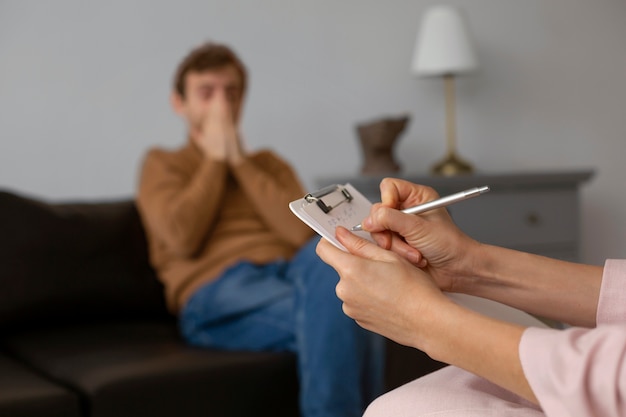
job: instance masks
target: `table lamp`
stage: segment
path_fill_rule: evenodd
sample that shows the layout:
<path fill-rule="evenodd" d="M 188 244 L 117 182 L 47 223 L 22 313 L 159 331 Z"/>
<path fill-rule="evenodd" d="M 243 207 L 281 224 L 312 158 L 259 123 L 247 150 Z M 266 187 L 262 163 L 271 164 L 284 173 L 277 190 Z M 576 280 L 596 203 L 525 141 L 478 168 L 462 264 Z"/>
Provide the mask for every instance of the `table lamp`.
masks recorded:
<path fill-rule="evenodd" d="M 423 17 L 417 39 L 411 67 L 412 71 L 415 75 L 425 77 L 438 76 L 443 78 L 445 90 L 447 153 L 443 160 L 435 164 L 432 168 L 432 174 L 449 176 L 472 173 L 473 169 L 471 165 L 459 157 L 456 150 L 455 93 L 454 79 L 455 75 L 471 72 L 478 67 L 469 32 L 462 11 L 456 7 L 444 5 L 439 5 L 428 9 Z"/>

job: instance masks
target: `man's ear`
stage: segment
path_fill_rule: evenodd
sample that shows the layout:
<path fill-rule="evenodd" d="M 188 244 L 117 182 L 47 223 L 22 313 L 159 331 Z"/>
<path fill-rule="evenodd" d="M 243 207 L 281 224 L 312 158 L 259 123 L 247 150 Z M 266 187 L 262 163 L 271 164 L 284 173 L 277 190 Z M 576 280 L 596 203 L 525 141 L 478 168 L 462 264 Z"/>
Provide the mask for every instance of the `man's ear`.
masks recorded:
<path fill-rule="evenodd" d="M 176 91 L 172 91 L 170 95 L 170 104 L 173 108 L 174 112 L 181 116 L 185 116 L 185 111 L 184 98 Z"/>

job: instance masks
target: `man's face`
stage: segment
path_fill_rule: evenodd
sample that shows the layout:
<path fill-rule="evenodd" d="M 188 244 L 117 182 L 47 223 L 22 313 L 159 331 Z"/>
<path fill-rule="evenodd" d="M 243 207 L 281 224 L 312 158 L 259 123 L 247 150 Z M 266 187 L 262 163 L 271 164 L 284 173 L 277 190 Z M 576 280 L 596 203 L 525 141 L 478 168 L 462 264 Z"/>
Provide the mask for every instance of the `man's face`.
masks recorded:
<path fill-rule="evenodd" d="M 181 97 L 175 93 L 174 102 L 174 107 L 177 113 L 186 119 L 192 134 L 200 132 L 209 104 L 214 100 L 224 97 L 228 103 L 231 109 L 234 122 L 238 124 L 243 101 L 242 81 L 238 72 L 233 66 L 229 65 L 222 68 L 209 70 L 201 72 L 190 72 L 186 75 L 185 82 L 185 97 Z"/>

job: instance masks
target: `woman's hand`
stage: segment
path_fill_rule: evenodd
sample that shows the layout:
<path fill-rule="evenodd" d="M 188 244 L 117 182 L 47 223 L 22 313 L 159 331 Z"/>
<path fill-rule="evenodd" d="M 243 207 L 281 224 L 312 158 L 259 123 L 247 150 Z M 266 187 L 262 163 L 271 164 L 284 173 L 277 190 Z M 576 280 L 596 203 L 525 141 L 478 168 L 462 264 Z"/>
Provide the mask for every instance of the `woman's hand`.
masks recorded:
<path fill-rule="evenodd" d="M 340 250 L 324 239 L 318 243 L 317 252 L 321 259 L 333 267 L 339 274 L 340 280 L 336 288 L 337 295 L 343 302 L 343 311 L 361 326 L 402 344 L 422 350 L 434 359 L 460 367 L 485 378 L 532 401 L 537 402 L 522 369 L 518 351 L 524 328 L 514 324 L 503 322 L 484 316 L 454 303 L 444 295 L 427 274 L 396 253 L 382 248 L 353 234 L 344 228 L 337 227 L 336 237 L 349 253 Z"/>
<path fill-rule="evenodd" d="M 373 206 L 369 217 L 362 222 L 364 230 L 371 232 L 374 239 L 381 247 L 395 252 L 430 274 L 435 280 L 440 288 L 446 291 L 455 291 L 460 286 L 468 286 L 464 278 L 472 279 L 473 261 L 481 245 L 466 235 L 454 224 L 447 211 L 443 208 L 416 215 L 402 213 L 400 210 L 438 199 L 438 195 L 432 188 L 418 185 L 400 179 L 386 178 L 380 184 L 382 202 Z"/>
<path fill-rule="evenodd" d="M 422 349 L 425 341 L 428 337 L 428 327 L 422 324 L 430 322 L 429 315 L 437 311 L 440 303 L 450 303 L 449 299 L 445 297 L 428 275 L 397 254 L 382 248 L 353 234 L 346 229 L 339 227 L 336 232 L 337 239 L 349 250 L 348 254 L 322 239 L 317 247 L 317 252 L 321 259 L 333 267 L 339 274 L 340 280 L 336 288 L 337 295 L 343 302 L 343 312 L 364 328 L 383 335 L 400 343 Z"/>

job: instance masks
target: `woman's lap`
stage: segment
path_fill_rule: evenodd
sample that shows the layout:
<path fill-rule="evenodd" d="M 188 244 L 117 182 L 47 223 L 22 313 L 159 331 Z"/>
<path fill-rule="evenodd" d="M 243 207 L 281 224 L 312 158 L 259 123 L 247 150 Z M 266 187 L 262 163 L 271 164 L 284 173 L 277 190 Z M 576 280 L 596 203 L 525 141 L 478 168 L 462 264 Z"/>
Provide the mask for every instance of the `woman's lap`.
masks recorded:
<path fill-rule="evenodd" d="M 543 417 L 544 415 L 537 406 L 518 396 L 484 379 L 455 367 L 448 366 L 404 385 L 376 399 L 366 410 L 364 417 L 421 417 L 425 416 L 470 417 Z"/>

